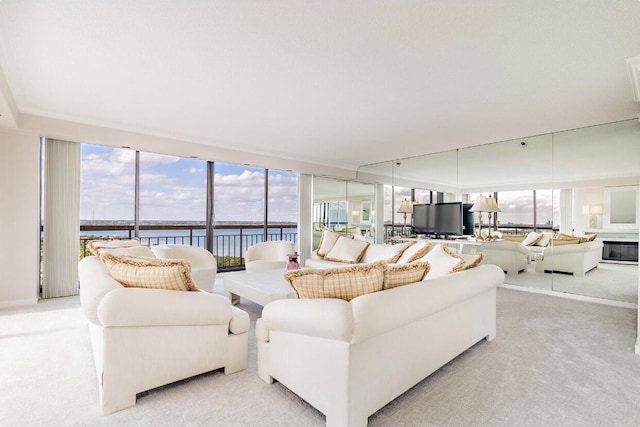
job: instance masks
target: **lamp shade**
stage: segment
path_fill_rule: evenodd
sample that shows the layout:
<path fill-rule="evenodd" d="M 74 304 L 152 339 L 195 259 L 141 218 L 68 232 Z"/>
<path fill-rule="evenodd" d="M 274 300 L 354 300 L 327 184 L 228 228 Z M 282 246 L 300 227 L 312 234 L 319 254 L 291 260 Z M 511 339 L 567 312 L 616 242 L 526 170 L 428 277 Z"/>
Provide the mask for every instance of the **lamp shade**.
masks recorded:
<path fill-rule="evenodd" d="M 412 214 L 413 212 L 413 208 L 412 204 L 408 199 L 404 199 L 401 204 L 397 212 L 399 213 L 403 213 Z"/>
<path fill-rule="evenodd" d="M 489 212 L 501 212 L 501 210 L 498 205 L 496 199 L 490 196 L 487 200 L 487 203 L 490 209 L 489 208 Z"/>
<path fill-rule="evenodd" d="M 603 205 L 591 205 L 589 208 L 589 213 L 592 215 L 602 215 L 603 213 Z"/>
<path fill-rule="evenodd" d="M 491 212 L 490 207 L 488 203 L 488 199 L 481 195 L 476 198 L 476 199 L 473 205 L 470 210 L 470 211 L 475 212 Z"/>

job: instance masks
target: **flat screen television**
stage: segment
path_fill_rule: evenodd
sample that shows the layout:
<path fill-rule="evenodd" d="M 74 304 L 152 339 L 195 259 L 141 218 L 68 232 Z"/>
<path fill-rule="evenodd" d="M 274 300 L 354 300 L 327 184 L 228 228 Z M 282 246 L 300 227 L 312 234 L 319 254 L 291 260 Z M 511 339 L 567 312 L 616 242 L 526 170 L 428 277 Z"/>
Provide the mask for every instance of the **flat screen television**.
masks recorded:
<path fill-rule="evenodd" d="M 439 236 L 461 236 L 463 233 L 463 208 L 461 202 L 454 202 L 450 203 L 438 203 L 434 205 L 435 209 L 435 233 Z"/>
<path fill-rule="evenodd" d="M 412 217 L 413 221 L 413 230 L 415 234 L 421 234 L 430 235 L 435 233 L 435 212 L 434 205 L 426 204 L 417 204 L 413 206 L 413 213 Z"/>

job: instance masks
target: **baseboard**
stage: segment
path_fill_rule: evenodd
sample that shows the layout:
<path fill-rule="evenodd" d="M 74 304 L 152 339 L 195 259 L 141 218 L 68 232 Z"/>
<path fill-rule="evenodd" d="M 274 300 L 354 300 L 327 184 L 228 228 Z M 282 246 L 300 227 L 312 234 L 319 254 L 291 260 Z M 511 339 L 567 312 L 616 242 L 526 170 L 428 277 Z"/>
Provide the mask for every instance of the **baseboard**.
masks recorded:
<path fill-rule="evenodd" d="M 625 308 L 638 309 L 638 305 L 632 303 L 617 301 L 594 297 L 573 294 L 543 289 L 531 288 L 524 286 L 502 284 L 498 287 L 513 290 L 534 293 L 581 301 Z M 638 353 L 639 349 L 638 344 L 636 344 L 636 352 Z"/>
<path fill-rule="evenodd" d="M 4 301 L 0 301 L 0 308 L 18 307 L 21 306 L 34 305 L 38 303 L 38 298 L 29 298 L 31 299 L 14 300 Z"/>

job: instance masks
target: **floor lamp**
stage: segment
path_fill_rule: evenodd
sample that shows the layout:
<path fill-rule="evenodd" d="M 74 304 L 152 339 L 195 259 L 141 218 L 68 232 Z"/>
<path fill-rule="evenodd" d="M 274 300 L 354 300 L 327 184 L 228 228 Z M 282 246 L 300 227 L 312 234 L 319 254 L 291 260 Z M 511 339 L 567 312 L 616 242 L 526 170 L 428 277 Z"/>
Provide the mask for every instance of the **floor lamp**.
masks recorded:
<path fill-rule="evenodd" d="M 406 226 L 407 213 L 408 214 L 412 214 L 413 212 L 413 208 L 412 203 L 408 199 L 404 199 L 402 202 L 400 207 L 397 212 L 403 214 L 403 219 L 404 219 L 402 231 L 402 237 L 407 237 Z"/>

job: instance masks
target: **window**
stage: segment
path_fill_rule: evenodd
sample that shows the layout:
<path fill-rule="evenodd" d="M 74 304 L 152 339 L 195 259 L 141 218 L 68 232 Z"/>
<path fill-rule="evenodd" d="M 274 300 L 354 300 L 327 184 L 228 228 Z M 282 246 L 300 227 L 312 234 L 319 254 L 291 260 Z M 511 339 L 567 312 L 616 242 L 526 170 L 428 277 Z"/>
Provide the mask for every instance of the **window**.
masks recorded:
<path fill-rule="evenodd" d="M 146 152 L 140 152 L 140 187 L 139 191 L 140 225 L 139 236 L 153 244 L 184 244 L 205 247 L 205 240 L 206 202 L 207 198 L 206 181 L 206 161 L 158 154 Z M 156 226 L 151 231 L 145 226 Z"/>
<path fill-rule="evenodd" d="M 130 237 L 134 220 L 135 196 L 135 151 L 125 149 L 86 144 L 81 144 L 80 206 L 81 240 L 89 240 L 93 237 L 103 238 L 111 236 Z"/>

